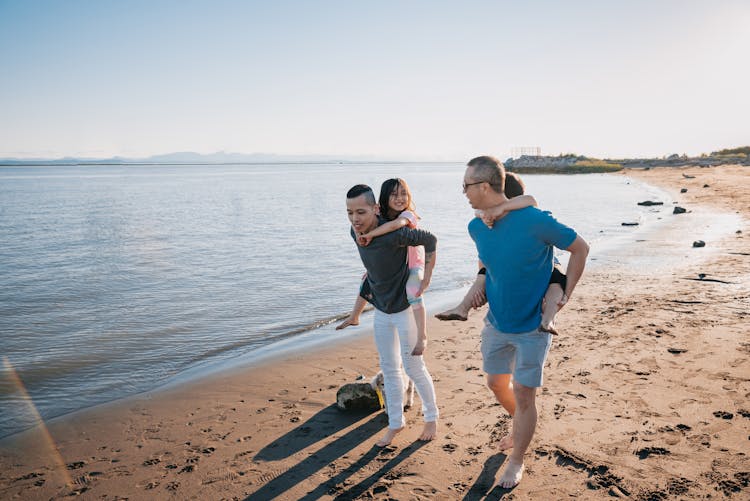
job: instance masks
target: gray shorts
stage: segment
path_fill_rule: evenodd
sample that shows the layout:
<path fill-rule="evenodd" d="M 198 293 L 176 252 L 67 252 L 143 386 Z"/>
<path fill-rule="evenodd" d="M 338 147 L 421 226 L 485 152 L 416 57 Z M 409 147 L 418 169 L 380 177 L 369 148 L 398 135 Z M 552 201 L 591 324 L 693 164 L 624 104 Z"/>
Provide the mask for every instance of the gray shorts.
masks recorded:
<path fill-rule="evenodd" d="M 552 335 L 538 330 L 522 333 L 505 333 L 498 330 L 489 322 L 485 322 L 485 326 L 482 332 L 481 347 L 483 359 L 483 370 L 488 374 L 512 374 L 514 380 L 525 386 L 534 388 L 542 386 L 543 380 L 543 369 L 547 354 L 551 345 Z"/>

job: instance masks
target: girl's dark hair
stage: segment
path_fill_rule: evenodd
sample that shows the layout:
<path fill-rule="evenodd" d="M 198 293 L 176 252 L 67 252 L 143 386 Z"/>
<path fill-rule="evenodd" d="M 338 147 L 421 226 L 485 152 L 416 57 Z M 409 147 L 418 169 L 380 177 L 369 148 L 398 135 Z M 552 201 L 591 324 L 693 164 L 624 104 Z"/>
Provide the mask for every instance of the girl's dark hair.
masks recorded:
<path fill-rule="evenodd" d="M 399 214 L 393 214 L 389 206 L 389 200 L 392 193 L 400 186 L 407 192 L 407 199 L 406 210 L 413 212 L 416 216 L 415 207 L 410 190 L 407 183 L 402 178 L 391 178 L 382 183 L 379 195 L 380 214 L 387 220 L 394 220 Z"/>
<path fill-rule="evenodd" d="M 505 176 L 505 182 L 504 193 L 507 198 L 513 198 L 517 196 L 523 195 L 525 191 L 525 186 L 520 177 L 516 173 L 506 171 Z"/>

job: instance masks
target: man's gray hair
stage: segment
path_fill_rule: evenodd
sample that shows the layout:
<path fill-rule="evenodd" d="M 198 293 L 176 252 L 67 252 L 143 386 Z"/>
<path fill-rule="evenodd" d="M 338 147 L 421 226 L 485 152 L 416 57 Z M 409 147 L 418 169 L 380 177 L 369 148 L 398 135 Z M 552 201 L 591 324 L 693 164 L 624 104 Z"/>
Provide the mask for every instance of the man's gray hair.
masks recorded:
<path fill-rule="evenodd" d="M 496 193 L 503 193 L 505 185 L 505 172 L 504 165 L 497 158 L 490 156 L 479 156 L 470 160 L 466 166 L 473 167 L 473 177 L 475 181 L 481 181 L 488 182 Z"/>

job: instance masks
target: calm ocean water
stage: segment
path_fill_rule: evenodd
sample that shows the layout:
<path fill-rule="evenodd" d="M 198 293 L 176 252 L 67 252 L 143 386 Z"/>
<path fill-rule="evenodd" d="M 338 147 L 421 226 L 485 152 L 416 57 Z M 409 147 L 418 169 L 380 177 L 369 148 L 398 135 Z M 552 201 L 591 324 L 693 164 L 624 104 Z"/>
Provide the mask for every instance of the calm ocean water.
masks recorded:
<path fill-rule="evenodd" d="M 0 373 L 0 437 L 33 425 L 33 416 L 11 374 L 17 373 L 44 419 L 153 388 L 204 363 L 227 363 L 324 323 L 351 308 L 363 269 L 348 231 L 344 196 L 349 186 L 365 182 L 377 190 L 386 177 L 402 176 L 410 183 L 424 227 L 438 234 L 438 265 L 427 297 L 461 289 L 475 274 L 476 255 L 465 226 L 473 214 L 461 191 L 462 164 L 409 164 L 310 164 L 187 166 L 107 166 L 0 168 L 0 356 L 8 358 Z M 622 221 L 655 221 L 656 213 L 635 203 L 652 197 L 670 202 L 665 192 L 615 175 L 525 176 L 527 191 L 560 220 L 575 228 L 596 248 L 631 236 L 635 229 L 621 226 Z"/>

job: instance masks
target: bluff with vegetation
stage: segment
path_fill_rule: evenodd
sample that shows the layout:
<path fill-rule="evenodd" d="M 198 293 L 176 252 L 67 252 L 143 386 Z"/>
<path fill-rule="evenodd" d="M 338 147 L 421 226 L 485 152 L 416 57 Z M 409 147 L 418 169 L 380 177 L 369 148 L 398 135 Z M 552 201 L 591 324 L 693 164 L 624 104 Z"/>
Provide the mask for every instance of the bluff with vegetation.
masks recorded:
<path fill-rule="evenodd" d="M 603 159 L 599 159 L 573 154 L 567 154 L 555 156 L 533 156 L 523 155 L 518 158 L 510 158 L 504 162 L 505 167 L 510 171 L 522 173 L 568 173 L 572 174 L 581 173 L 614 172 L 625 167 L 640 168 L 686 166 L 712 166 L 729 164 L 750 166 L 750 146 L 729 149 L 724 149 L 696 157 L 674 154 L 661 158 Z"/>
<path fill-rule="evenodd" d="M 603 160 L 570 154 L 555 156 L 533 156 L 523 155 L 516 159 L 510 158 L 504 162 L 505 167 L 510 171 L 522 173 L 581 173 L 612 172 L 622 169 L 622 165 L 613 161 Z"/>

